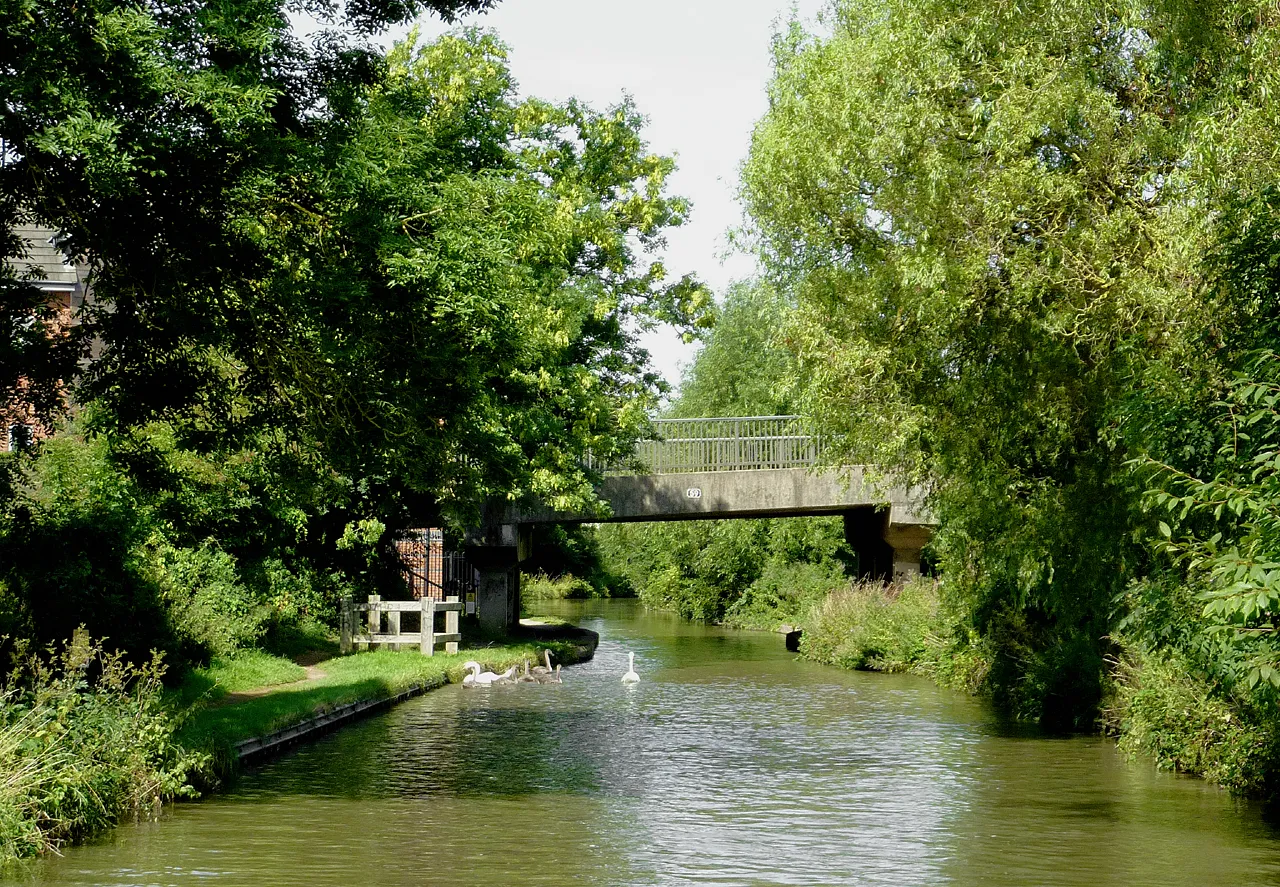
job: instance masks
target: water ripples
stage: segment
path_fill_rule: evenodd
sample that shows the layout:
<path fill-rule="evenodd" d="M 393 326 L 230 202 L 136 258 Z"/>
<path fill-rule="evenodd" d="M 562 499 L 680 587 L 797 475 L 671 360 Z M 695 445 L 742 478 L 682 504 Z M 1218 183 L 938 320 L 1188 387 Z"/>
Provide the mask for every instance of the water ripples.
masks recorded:
<path fill-rule="evenodd" d="M 565 670 L 565 684 L 440 690 L 298 751 L 245 778 L 231 794 L 178 808 L 163 821 L 120 830 L 109 842 L 31 866 L 19 874 L 32 883 L 147 885 L 559 885 L 827 884 L 959 885 L 1280 885 L 1280 845 L 1255 808 L 1234 803 L 1203 783 L 1169 777 L 1122 761 L 1108 743 L 1094 738 L 1052 739 L 1007 734 L 978 703 L 912 678 L 845 673 L 793 661 L 776 637 L 697 627 L 612 606 L 591 624 L 605 636 L 595 661 Z M 628 650 L 635 650 L 642 683 L 630 689 L 620 684 Z"/>

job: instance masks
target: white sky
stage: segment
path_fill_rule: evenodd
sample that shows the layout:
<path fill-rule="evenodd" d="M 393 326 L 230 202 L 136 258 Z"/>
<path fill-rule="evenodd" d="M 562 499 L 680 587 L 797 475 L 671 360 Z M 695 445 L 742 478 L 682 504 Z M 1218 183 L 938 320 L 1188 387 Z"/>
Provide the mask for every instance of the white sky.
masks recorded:
<path fill-rule="evenodd" d="M 460 23 L 494 29 L 511 48 L 511 67 L 522 93 L 557 102 L 575 96 L 600 109 L 629 93 L 650 123 L 644 132 L 653 151 L 677 155 L 678 169 L 670 179 L 669 192 L 688 197 L 694 206 L 690 222 L 670 232 L 664 261 L 672 279 L 693 271 L 719 295 L 731 281 L 751 275 L 755 260 L 742 254 L 727 256 L 726 231 L 740 223 L 741 211 L 734 197 L 739 167 L 746 153 L 753 124 L 766 110 L 765 88 L 770 74 L 769 44 L 775 20 L 788 18 L 793 8 L 810 23 L 825 0 L 649 0 L 637 3 L 614 0 L 504 0 L 493 12 L 466 18 Z M 678 383 L 680 367 L 695 352 L 671 330 L 653 333 L 645 340 L 655 365 L 672 384 Z M 448 29 L 435 19 L 422 22 L 424 38 Z"/>

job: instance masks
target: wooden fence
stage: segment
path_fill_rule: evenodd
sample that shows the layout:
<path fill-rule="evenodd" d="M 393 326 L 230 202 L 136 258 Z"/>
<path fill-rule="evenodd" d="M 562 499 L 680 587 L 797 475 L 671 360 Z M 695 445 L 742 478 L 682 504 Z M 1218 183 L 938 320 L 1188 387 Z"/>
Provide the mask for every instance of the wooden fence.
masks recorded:
<path fill-rule="evenodd" d="M 392 650 L 399 650 L 404 646 L 418 645 L 423 655 L 432 656 L 437 644 L 444 643 L 446 653 L 456 653 L 460 642 L 459 619 L 464 606 L 455 595 L 441 601 L 427 597 L 412 601 L 382 601 L 379 595 L 371 595 L 365 603 L 357 603 L 351 598 L 344 599 L 341 616 L 341 649 L 345 654 L 353 649 L 372 649 L 379 645 L 389 645 Z M 436 631 L 436 614 L 444 614 L 444 631 Z M 407 631 L 406 622 L 417 622 L 417 631 Z"/>

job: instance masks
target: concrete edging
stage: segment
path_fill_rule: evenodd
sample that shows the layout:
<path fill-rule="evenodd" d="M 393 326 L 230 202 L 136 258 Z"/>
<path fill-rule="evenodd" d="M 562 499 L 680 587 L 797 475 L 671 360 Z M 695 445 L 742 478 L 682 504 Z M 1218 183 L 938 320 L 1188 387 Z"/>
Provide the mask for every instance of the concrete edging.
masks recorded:
<path fill-rule="evenodd" d="M 296 744 L 316 738 L 349 722 L 381 711 L 447 684 L 447 678 L 442 677 L 436 680 L 417 685 L 392 696 L 350 703 L 305 721 L 261 737 L 255 737 L 236 743 L 234 747 L 238 764 L 245 765 L 259 762 L 279 753 Z"/>

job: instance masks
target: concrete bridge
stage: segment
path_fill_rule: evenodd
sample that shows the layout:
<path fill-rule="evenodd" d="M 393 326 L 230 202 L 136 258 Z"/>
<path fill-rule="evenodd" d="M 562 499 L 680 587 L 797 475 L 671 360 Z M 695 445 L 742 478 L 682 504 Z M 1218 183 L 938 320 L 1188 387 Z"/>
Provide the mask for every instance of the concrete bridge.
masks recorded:
<path fill-rule="evenodd" d="M 933 520 L 923 508 L 921 492 L 871 481 L 864 466 L 820 469 L 821 443 L 797 416 L 655 420 L 655 438 L 640 443 L 634 461 L 606 467 L 599 494 L 610 510 L 611 517 L 557 512 L 548 509 L 509 507 L 490 510 L 483 528 L 467 535 L 467 555 L 478 571 L 477 608 L 481 621 L 495 628 L 511 624 L 519 617 L 519 565 L 531 555 L 532 526 L 551 523 L 622 522 L 842 515 L 848 543 L 858 555 L 859 577 L 885 580 L 919 572 L 921 551 L 931 536 Z"/>

